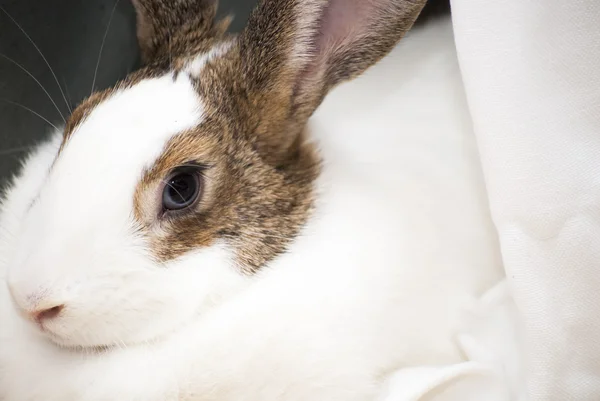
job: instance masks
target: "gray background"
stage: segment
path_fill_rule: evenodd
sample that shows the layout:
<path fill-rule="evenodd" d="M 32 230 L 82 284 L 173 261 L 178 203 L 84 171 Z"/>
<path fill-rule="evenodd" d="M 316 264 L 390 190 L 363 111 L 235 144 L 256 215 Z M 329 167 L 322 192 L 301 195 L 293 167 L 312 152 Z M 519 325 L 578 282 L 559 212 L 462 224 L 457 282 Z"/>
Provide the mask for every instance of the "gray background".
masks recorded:
<path fill-rule="evenodd" d="M 71 108 L 90 94 L 98 57 L 105 33 L 106 38 L 96 76 L 95 89 L 105 88 L 135 69 L 139 62 L 135 31 L 135 16 L 130 0 L 53 0 L 0 0 L 0 107 L 0 188 L 15 170 L 19 161 L 33 144 L 48 134 L 50 125 L 23 107 L 29 108 L 56 125 L 63 123 L 60 114 L 42 89 L 24 69 L 36 78 L 54 100 L 61 113 L 68 115 L 67 101 Z M 250 12 L 258 0 L 220 0 L 220 15 L 233 13 L 235 18 L 230 30 L 238 32 L 244 27 Z M 419 19 L 421 23 L 434 15 L 449 13 L 449 0 L 429 0 Z M 17 21 L 45 56 L 65 94 L 66 103 L 52 73 L 34 46 L 5 12 Z"/>

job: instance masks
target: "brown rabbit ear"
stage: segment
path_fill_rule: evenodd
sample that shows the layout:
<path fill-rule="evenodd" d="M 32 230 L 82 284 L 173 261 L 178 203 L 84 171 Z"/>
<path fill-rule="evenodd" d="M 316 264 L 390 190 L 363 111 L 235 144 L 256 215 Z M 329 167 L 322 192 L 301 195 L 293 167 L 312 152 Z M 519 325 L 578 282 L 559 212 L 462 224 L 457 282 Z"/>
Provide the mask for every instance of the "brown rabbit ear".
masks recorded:
<path fill-rule="evenodd" d="M 132 0 L 137 16 L 137 35 L 141 53 L 144 63 L 168 60 L 178 56 L 192 55 L 209 48 L 214 38 L 223 35 L 227 29 L 230 22 L 230 18 L 217 22 L 215 20 L 218 0 Z"/>
<path fill-rule="evenodd" d="M 247 27 L 240 37 L 240 49 L 246 78 L 253 87 L 250 94 L 255 95 L 254 102 L 267 113 L 261 123 L 259 137 L 268 154 L 277 154 L 278 148 L 291 146 L 307 120 L 322 101 L 326 93 L 339 83 L 357 76 L 384 57 L 394 47 L 413 24 L 427 0 L 262 0 L 251 16 Z"/>

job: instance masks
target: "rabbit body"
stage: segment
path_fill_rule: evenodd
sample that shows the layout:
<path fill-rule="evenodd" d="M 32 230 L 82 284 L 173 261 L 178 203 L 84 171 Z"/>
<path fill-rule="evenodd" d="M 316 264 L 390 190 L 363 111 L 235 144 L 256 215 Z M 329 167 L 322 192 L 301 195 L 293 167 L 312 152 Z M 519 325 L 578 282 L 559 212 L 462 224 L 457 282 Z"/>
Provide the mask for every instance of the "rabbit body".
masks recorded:
<path fill-rule="evenodd" d="M 308 131 L 323 160 L 323 170 L 316 183 L 316 205 L 310 219 L 288 249 L 255 275 L 232 287 L 232 296 L 165 337 L 145 344 L 80 351 L 55 346 L 18 316 L 5 285 L 0 286 L 0 400 L 5 401 L 282 401 L 370 401 L 376 399 L 385 376 L 400 367 L 461 361 L 462 356 L 453 342 L 455 324 L 462 305 L 494 284 L 502 275 L 488 213 L 476 147 L 456 59 L 450 19 L 443 19 L 414 30 L 384 59 L 361 76 L 334 89 L 309 121 Z M 21 220 L 52 163 L 60 145 L 60 133 L 56 133 L 29 157 L 4 202 L 0 226 L 11 234 L 19 233 Z M 0 243 L 0 261 L 3 275 L 13 242 L 9 234 Z"/>

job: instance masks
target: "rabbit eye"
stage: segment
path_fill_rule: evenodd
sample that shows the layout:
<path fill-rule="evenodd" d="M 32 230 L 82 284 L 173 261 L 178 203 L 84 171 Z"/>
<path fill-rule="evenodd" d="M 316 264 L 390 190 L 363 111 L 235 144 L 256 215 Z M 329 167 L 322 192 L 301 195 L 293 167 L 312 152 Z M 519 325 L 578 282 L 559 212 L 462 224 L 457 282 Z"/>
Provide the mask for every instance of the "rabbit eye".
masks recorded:
<path fill-rule="evenodd" d="M 187 208 L 196 203 L 201 194 L 202 190 L 203 177 L 199 168 L 189 167 L 176 169 L 166 180 L 162 196 L 163 209 L 167 211 L 174 211 Z"/>

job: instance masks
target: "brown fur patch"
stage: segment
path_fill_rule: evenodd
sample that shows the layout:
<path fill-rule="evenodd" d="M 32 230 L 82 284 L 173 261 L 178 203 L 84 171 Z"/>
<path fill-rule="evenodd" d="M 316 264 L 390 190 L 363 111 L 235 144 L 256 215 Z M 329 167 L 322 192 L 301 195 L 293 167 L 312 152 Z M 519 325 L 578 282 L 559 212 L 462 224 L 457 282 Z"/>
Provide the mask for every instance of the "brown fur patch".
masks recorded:
<path fill-rule="evenodd" d="M 224 35 L 231 22 L 231 17 L 216 22 L 217 0 L 132 0 L 135 6 L 137 15 L 137 33 L 142 59 L 149 64 L 161 60 L 171 60 L 205 52 L 212 46 L 213 38 L 218 38 Z"/>
<path fill-rule="evenodd" d="M 298 144 L 297 152 L 286 165 L 274 166 L 266 162 L 243 134 L 249 129 L 247 125 L 223 112 L 221 104 L 207 104 L 207 119 L 194 130 L 179 134 L 171 139 L 163 153 L 152 168 L 144 174 L 136 192 L 135 214 L 150 242 L 150 247 L 155 257 L 160 261 L 170 260 L 200 247 L 208 246 L 218 240 L 224 241 L 234 250 L 237 263 L 244 272 L 253 272 L 280 253 L 284 252 L 289 242 L 296 236 L 308 217 L 313 203 L 313 183 L 319 172 L 319 162 L 313 147 L 308 143 Z M 209 166 L 205 172 L 203 198 L 195 207 L 173 218 L 156 218 L 160 200 L 161 183 L 173 168 L 190 162 L 194 162 Z M 213 83 L 205 81 L 198 86 L 211 87 Z"/>

